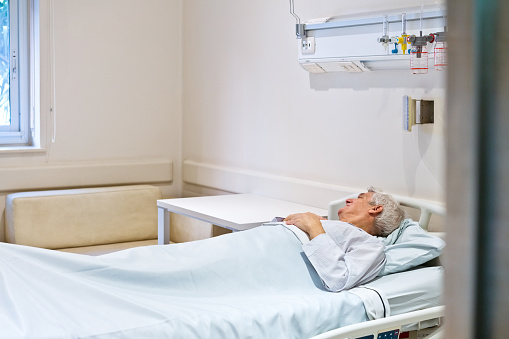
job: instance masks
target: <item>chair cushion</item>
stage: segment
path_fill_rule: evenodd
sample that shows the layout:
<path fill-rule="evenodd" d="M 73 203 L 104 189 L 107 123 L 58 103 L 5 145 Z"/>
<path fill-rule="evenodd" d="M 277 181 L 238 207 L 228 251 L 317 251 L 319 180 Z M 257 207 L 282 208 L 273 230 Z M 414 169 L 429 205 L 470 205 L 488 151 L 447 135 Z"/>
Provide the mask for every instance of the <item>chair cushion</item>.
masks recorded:
<path fill-rule="evenodd" d="M 157 239 L 157 200 L 161 198 L 161 192 L 158 187 L 147 185 L 133 185 L 127 186 L 65 190 L 30 192 L 9 194 L 6 198 L 6 240 L 11 243 L 53 249 L 80 247 Z"/>

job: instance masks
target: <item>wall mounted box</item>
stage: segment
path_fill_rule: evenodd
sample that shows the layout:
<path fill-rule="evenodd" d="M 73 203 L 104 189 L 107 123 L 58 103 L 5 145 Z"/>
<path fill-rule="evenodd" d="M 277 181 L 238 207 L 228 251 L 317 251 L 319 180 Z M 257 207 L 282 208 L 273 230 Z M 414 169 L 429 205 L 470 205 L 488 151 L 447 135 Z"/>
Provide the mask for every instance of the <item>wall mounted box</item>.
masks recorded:
<path fill-rule="evenodd" d="M 417 124 L 421 124 L 434 123 L 434 101 L 432 100 L 420 100 L 420 104 L 418 109 L 417 111 L 416 122 Z"/>

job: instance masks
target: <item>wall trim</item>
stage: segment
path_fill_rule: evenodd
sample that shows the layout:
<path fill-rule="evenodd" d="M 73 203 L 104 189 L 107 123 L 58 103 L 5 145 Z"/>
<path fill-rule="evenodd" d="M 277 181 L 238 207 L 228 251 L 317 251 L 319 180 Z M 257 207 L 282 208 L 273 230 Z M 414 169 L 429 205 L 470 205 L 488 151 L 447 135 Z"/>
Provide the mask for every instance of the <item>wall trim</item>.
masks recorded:
<path fill-rule="evenodd" d="M 258 194 L 321 208 L 327 208 L 329 202 L 333 200 L 341 198 L 352 193 L 359 192 L 366 188 L 354 188 L 283 176 L 268 174 L 263 172 L 253 171 L 231 167 L 198 162 L 186 159 L 183 163 L 183 183 L 235 193 L 247 193 Z"/>
<path fill-rule="evenodd" d="M 136 184 L 161 183 L 171 183 L 173 180 L 173 162 L 169 160 L 161 159 L 157 160 L 131 161 L 122 162 L 84 163 L 14 167 L 10 167 L 0 168 L 0 190 L 5 192 L 38 189 L 80 187 L 111 185 Z"/>

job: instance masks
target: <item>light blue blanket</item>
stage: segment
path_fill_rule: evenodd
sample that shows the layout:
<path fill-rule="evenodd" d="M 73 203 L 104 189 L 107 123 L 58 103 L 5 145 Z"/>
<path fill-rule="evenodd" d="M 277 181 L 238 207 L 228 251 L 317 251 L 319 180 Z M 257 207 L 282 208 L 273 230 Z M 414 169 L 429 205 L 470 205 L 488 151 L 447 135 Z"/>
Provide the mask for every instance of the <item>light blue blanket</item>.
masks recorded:
<path fill-rule="evenodd" d="M 339 327 L 367 320 L 364 307 L 360 298 L 348 292 L 332 293 L 324 290 L 318 276 L 302 252 L 301 243 L 291 231 L 283 227 L 264 226 L 249 231 L 239 232 L 197 242 L 137 248 L 95 257 L 0 243 L 0 338 L 227 338 L 306 338 Z"/>

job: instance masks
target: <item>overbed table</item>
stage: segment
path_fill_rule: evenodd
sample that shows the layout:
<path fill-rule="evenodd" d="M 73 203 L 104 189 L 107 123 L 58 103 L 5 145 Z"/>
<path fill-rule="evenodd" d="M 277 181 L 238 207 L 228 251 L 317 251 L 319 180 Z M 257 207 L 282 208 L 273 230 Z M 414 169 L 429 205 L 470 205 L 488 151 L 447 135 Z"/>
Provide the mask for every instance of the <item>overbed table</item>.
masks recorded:
<path fill-rule="evenodd" d="M 237 231 L 247 230 L 259 226 L 263 223 L 271 221 L 275 217 L 285 217 L 290 214 L 305 212 L 311 212 L 323 216 L 327 216 L 327 210 L 277 199 L 251 194 L 234 194 L 230 195 L 225 195 L 157 200 L 158 212 L 158 244 L 169 244 L 170 240 L 170 214 L 171 212 L 197 219 L 222 227 Z"/>

